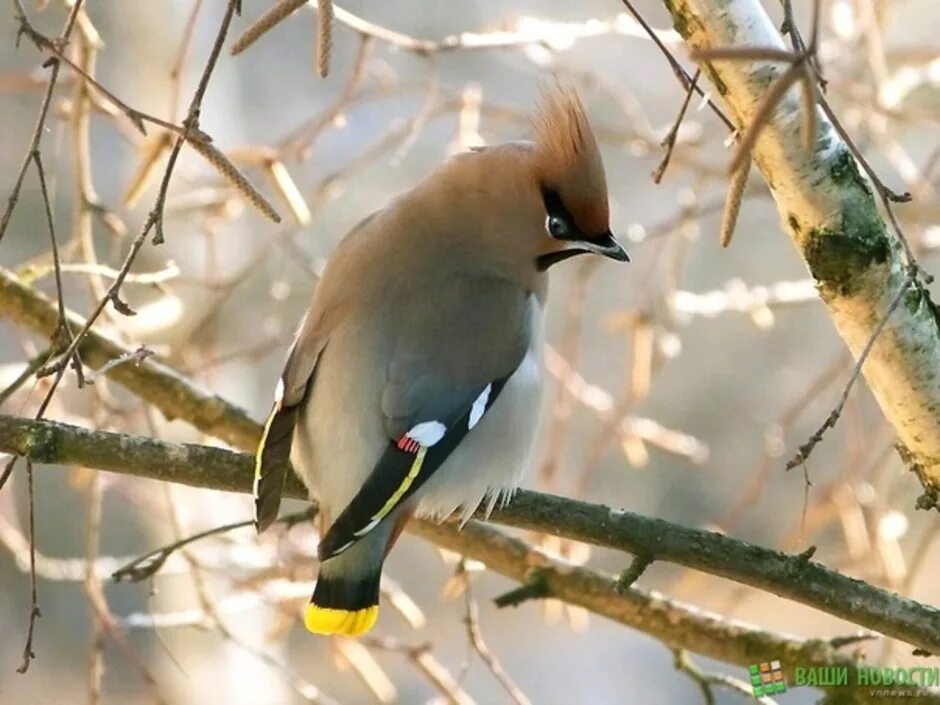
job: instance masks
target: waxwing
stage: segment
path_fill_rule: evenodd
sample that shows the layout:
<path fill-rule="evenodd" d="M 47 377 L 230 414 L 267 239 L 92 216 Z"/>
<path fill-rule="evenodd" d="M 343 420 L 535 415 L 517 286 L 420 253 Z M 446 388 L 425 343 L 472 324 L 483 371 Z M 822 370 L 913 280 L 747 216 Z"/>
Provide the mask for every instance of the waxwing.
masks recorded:
<path fill-rule="evenodd" d="M 630 259 L 610 231 L 606 179 L 597 144 L 575 91 L 557 84 L 545 91 L 534 123 L 536 140 L 477 149 L 451 157 L 418 185 L 357 225 L 334 250 L 292 345 L 256 457 L 255 522 L 260 533 L 276 519 L 285 477 L 291 465 L 320 504 L 319 574 L 304 625 L 314 633 L 356 636 L 370 629 L 377 619 L 382 562 L 412 515 L 442 519 L 456 513 L 465 521 L 482 505 L 487 512 L 511 496 L 531 453 L 539 413 L 541 324 L 549 267 L 576 255 L 593 252 L 621 262 Z"/>

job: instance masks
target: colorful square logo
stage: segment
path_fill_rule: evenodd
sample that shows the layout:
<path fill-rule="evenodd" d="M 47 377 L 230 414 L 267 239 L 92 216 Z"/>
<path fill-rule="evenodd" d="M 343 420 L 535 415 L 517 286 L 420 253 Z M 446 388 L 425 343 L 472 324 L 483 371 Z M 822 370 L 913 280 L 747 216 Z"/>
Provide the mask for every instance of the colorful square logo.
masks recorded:
<path fill-rule="evenodd" d="M 783 673 L 781 664 L 779 660 L 754 664 L 749 667 L 749 674 L 754 696 L 761 697 L 786 692 L 787 688 Z"/>

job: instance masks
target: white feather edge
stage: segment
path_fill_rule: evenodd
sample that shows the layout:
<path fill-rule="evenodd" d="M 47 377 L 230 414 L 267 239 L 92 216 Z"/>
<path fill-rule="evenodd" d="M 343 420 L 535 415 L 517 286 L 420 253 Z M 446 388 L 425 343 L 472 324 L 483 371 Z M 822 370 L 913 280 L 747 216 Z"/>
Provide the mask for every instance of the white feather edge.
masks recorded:
<path fill-rule="evenodd" d="M 471 408 L 468 424 L 468 428 L 472 430 L 480 420 L 485 412 L 486 408 L 492 388 L 492 384 L 488 384 L 474 402 Z"/>

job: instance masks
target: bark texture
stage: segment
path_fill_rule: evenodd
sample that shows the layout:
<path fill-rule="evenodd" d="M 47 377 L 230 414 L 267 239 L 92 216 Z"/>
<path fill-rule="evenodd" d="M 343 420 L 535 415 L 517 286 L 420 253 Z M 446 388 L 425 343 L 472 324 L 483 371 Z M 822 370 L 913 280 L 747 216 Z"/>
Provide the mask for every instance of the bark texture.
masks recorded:
<path fill-rule="evenodd" d="M 789 233 L 817 284 L 819 293 L 838 331 L 857 359 L 908 278 L 907 265 L 900 243 L 886 227 L 868 183 L 862 177 L 854 157 L 820 108 L 816 109 L 817 134 L 813 150 L 804 148 L 802 106 L 798 83 L 781 100 L 762 131 L 752 154 L 772 193 L 785 231 Z M 900 452 L 930 492 L 940 488 L 940 330 L 936 308 L 924 286 L 915 281 L 876 340 L 862 371 L 884 414 L 897 433 Z M 754 47 L 788 50 L 781 35 L 758 0 L 663 0 L 677 29 L 691 49 Z M 702 62 L 702 69 L 724 101 L 741 131 L 750 125 L 771 84 L 786 70 L 786 64 L 763 61 L 716 60 Z"/>
<path fill-rule="evenodd" d="M 489 519 L 498 523 L 632 553 L 648 561 L 667 561 L 756 587 L 821 610 L 937 654 L 940 650 L 940 610 L 838 573 L 810 559 L 756 546 L 718 533 L 691 528 L 595 504 L 522 490 L 506 508 L 495 510 Z M 253 479 L 253 458 L 249 454 L 194 444 L 178 444 L 145 437 L 91 430 L 50 421 L 37 421 L 0 414 L 0 451 L 26 456 L 38 463 L 79 464 L 98 469 L 219 490 L 250 493 Z M 411 521 L 408 529 L 437 543 L 474 557 L 480 557 L 479 550 L 463 550 L 474 544 L 451 524 L 438 525 L 428 521 Z M 512 542 L 513 551 L 525 557 L 510 570 L 504 555 L 495 569 L 521 581 L 554 561 L 526 547 L 520 542 Z M 591 586 L 602 580 L 610 591 L 613 581 L 592 571 L 576 571 L 569 566 L 564 574 L 589 576 Z M 287 496 L 306 499 L 306 492 L 297 478 L 291 474 L 285 492 Z M 564 599 L 597 611 L 588 597 L 565 588 Z M 493 530 L 474 525 L 477 535 L 512 540 Z M 634 620 L 646 624 L 647 615 L 630 610 Z M 650 632 L 661 639 L 669 635 L 658 627 Z M 702 641 L 691 648 L 704 654 Z"/>

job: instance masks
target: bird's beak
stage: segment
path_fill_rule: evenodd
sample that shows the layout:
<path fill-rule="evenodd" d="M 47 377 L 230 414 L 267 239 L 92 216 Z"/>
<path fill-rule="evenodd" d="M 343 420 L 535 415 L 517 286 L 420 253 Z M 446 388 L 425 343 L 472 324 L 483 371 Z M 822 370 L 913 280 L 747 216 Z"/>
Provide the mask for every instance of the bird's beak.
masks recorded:
<path fill-rule="evenodd" d="M 621 262 L 629 262 L 630 258 L 625 249 L 609 230 L 599 238 L 593 238 L 589 240 L 584 240 L 578 243 L 587 251 L 596 254 Z"/>

